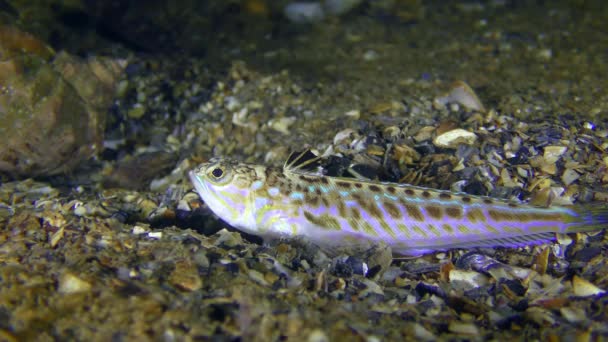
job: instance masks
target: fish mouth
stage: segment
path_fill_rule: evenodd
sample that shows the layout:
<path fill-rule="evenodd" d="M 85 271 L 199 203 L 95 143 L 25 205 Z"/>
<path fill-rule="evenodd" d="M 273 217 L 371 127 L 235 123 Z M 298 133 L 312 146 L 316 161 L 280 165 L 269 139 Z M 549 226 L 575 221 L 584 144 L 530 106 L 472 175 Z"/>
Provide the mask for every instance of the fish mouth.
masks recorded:
<path fill-rule="evenodd" d="M 207 188 L 206 183 L 200 179 L 200 178 L 197 174 L 196 170 L 190 170 L 188 174 L 191 181 L 197 193 L 202 197 L 208 191 Z"/>

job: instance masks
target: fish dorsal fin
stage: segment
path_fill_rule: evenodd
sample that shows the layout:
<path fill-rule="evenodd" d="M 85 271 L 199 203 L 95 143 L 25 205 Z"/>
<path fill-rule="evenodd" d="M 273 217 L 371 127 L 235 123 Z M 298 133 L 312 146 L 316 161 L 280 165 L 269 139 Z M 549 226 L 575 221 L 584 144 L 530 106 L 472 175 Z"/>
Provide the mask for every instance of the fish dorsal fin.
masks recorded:
<path fill-rule="evenodd" d="M 303 151 L 295 151 L 290 154 L 285 163 L 283 167 L 284 172 L 303 174 L 307 174 L 322 175 L 318 169 L 321 167 L 320 162 L 321 157 L 314 154 L 310 149 L 307 149 Z"/>

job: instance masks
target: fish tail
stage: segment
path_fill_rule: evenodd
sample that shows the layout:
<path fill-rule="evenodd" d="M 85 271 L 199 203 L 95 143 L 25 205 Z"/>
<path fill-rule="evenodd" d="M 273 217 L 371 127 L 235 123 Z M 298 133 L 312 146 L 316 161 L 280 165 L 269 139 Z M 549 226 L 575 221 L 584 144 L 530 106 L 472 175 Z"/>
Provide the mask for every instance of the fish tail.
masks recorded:
<path fill-rule="evenodd" d="M 608 228 L 608 206 L 595 204 L 586 204 L 573 208 L 575 214 L 570 216 L 566 223 L 567 223 L 564 233 L 573 233 L 595 231 Z"/>

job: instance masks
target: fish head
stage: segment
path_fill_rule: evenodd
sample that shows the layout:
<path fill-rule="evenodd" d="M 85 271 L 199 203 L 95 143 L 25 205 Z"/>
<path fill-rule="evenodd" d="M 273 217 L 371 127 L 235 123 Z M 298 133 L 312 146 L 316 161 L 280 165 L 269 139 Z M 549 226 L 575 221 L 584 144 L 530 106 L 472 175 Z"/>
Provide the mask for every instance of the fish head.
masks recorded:
<path fill-rule="evenodd" d="M 258 179 L 255 166 L 228 159 L 222 159 L 214 158 L 189 172 L 189 176 L 196 190 L 201 198 L 214 213 L 233 227 L 249 232 L 255 230 L 254 207 L 254 199 L 252 194 L 255 188 L 255 184 Z"/>

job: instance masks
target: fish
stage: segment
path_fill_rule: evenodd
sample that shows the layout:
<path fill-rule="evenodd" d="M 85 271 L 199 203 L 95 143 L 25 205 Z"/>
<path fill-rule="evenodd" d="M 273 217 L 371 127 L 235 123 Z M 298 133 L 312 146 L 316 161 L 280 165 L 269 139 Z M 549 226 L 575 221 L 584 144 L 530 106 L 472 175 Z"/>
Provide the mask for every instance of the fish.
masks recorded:
<path fill-rule="evenodd" d="M 548 243 L 554 240 L 556 233 L 573 233 L 600 230 L 608 227 L 608 208 L 601 205 L 545 206 L 404 184 L 343 177 L 333 177 L 306 170 L 307 161 L 298 164 L 300 157 L 290 157 L 282 168 L 244 163 L 228 158 L 214 158 L 190 171 L 189 176 L 200 197 L 217 216 L 236 229 L 270 240 L 289 238 L 303 238 L 326 250 L 347 250 L 382 244 L 389 245 L 394 255 L 417 256 L 433 252 L 459 248 L 490 247 L 518 247 Z"/>

